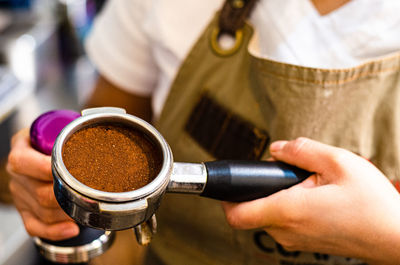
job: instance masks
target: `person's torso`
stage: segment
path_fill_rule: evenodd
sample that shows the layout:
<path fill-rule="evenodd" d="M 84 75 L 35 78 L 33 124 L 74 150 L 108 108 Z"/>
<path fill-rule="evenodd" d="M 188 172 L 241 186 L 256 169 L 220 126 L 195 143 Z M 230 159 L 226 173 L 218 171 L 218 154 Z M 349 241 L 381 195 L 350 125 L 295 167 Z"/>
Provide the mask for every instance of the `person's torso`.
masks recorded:
<path fill-rule="evenodd" d="M 268 142 L 280 139 L 292 139 L 303 136 L 348 149 L 369 159 L 393 180 L 399 176 L 400 155 L 397 151 L 397 135 L 400 129 L 395 113 L 399 113 L 400 87 L 399 81 L 400 55 L 396 53 L 355 66 L 343 69 L 332 69 L 320 66 L 312 68 L 271 60 L 270 56 L 260 56 L 260 32 L 256 25 L 254 35 L 251 26 L 245 26 L 243 42 L 239 49 L 230 55 L 218 54 L 212 43 L 215 20 L 204 32 L 183 62 L 179 63 L 180 68 L 176 75 L 159 120 L 156 125 L 170 144 L 176 161 L 198 162 L 223 158 L 246 159 L 264 159 L 268 157 L 266 149 Z M 284 249 L 262 230 L 243 231 L 233 230 L 226 224 L 223 212 L 218 202 L 190 195 L 167 195 L 157 214 L 160 220 L 159 233 L 153 243 L 152 248 L 166 264 L 263 264 L 298 265 L 302 264 L 327 265 L 363 264 L 362 261 L 317 253 L 289 252 Z"/>
<path fill-rule="evenodd" d="M 255 56 L 280 62 L 303 66 L 331 69 L 352 67 L 366 61 L 395 51 L 400 45 L 400 18 L 396 15 L 400 8 L 400 2 L 396 1 L 362 0 L 353 0 L 336 10 L 322 17 L 314 7 L 310 0 L 288 0 L 283 3 L 279 0 L 260 0 L 250 17 L 249 21 L 257 31 L 258 39 L 249 49 Z M 202 32 L 217 11 L 222 6 L 223 0 L 190 1 L 174 0 L 176 1 L 155 0 L 146 4 L 148 9 L 143 22 L 143 27 L 151 43 L 155 62 L 159 69 L 159 76 L 153 96 L 153 108 L 156 118 L 160 115 L 164 103 L 166 99 L 171 85 L 181 64 Z"/>

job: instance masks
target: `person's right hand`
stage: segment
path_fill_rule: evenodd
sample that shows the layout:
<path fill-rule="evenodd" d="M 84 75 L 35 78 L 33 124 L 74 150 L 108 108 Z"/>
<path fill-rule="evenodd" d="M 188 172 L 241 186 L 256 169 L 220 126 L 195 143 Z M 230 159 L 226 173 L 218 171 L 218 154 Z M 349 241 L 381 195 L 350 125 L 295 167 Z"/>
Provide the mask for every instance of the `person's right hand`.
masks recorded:
<path fill-rule="evenodd" d="M 19 212 L 23 220 L 26 230 L 30 235 L 52 240 L 61 240 L 73 237 L 79 234 L 79 228 L 75 222 L 65 214 L 56 201 L 53 190 L 53 183 L 51 169 L 51 158 L 33 149 L 30 144 L 29 129 L 23 129 L 13 136 L 11 143 L 11 149 L 8 159 L 7 170 L 10 174 L 11 178 L 9 187 L 12 194 L 15 205 Z"/>
<path fill-rule="evenodd" d="M 296 166 L 315 173 L 304 181 L 287 189 L 282 190 L 267 197 L 251 201 L 236 203 L 224 202 L 224 208 L 228 223 L 234 228 L 245 229 L 262 228 L 288 251 L 300 251 L 315 252 L 364 259 L 368 264 L 389 265 L 400 265 L 400 195 L 384 174 L 380 171 L 369 161 L 349 151 L 305 138 L 300 138 L 291 141 L 277 141 L 270 145 L 270 152 L 273 158 Z"/>

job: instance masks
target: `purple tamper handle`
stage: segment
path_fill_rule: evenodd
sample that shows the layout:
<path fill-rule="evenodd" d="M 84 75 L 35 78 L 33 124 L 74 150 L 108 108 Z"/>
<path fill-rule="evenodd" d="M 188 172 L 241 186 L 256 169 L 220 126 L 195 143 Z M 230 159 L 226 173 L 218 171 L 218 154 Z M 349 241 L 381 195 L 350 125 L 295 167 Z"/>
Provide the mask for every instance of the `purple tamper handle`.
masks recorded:
<path fill-rule="evenodd" d="M 65 126 L 77 118 L 80 117 L 80 113 L 70 110 L 54 110 L 45 113 L 39 116 L 32 124 L 30 130 L 30 140 L 32 147 L 38 151 L 47 155 L 51 154 L 54 143 L 58 135 Z"/>
<path fill-rule="evenodd" d="M 66 125 L 81 116 L 80 113 L 70 110 L 53 110 L 40 115 L 32 124 L 30 130 L 30 140 L 32 147 L 38 151 L 47 155 L 51 155 L 52 149 L 55 141 L 58 135 Z M 91 242 L 95 239 L 100 237 L 105 232 L 98 230 L 80 226 L 80 234 L 73 238 L 61 241 L 53 241 L 42 239 L 41 240 L 49 244 L 66 247 L 76 246 L 80 246 Z"/>

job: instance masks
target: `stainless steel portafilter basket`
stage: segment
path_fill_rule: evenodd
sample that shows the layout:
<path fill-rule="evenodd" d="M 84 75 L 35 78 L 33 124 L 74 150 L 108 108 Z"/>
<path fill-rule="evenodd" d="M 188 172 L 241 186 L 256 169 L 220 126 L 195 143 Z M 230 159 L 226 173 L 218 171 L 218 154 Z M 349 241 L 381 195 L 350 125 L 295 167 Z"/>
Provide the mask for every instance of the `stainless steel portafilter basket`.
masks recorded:
<path fill-rule="evenodd" d="M 94 108 L 82 111 L 82 116 L 68 124 L 61 132 L 55 141 L 52 156 L 52 168 L 54 179 L 54 191 L 58 202 L 65 212 L 82 225 L 105 230 L 121 230 L 134 227 L 150 219 L 160 204 L 162 196 L 166 191 L 173 168 L 173 162 L 172 153 L 167 143 L 157 130 L 145 121 L 134 116 L 126 114 L 123 109 L 113 108 Z M 137 131 L 144 133 L 148 138 L 161 152 L 163 160 L 160 172 L 155 179 L 145 186 L 139 189 L 127 192 L 107 192 L 94 189 L 83 184 L 73 177 L 68 171 L 63 162 L 62 155 L 62 149 L 65 143 L 73 133 L 83 128 L 104 123 L 110 124 L 111 123 L 122 124 Z"/>
<path fill-rule="evenodd" d="M 137 227 L 136 232 L 143 236 L 142 230 L 149 230 L 137 225 L 145 224 L 149 225 L 151 231 L 155 231 L 155 220 L 153 216 L 160 204 L 164 193 L 169 192 L 192 193 L 211 198 L 230 201 L 241 201 L 250 200 L 266 196 L 282 189 L 287 188 L 305 179 L 310 173 L 292 166 L 280 162 L 262 161 L 217 161 L 201 163 L 184 163 L 174 162 L 172 153 L 168 144 L 162 136 L 153 126 L 141 119 L 126 113 L 124 109 L 114 108 L 95 108 L 82 110 L 82 116 L 68 124 L 61 132 L 56 139 L 52 154 L 52 168 L 54 179 L 54 190 L 57 200 L 65 212 L 75 220 L 82 225 L 104 230 L 119 230 Z M 127 192 L 107 192 L 93 189 L 80 182 L 69 173 L 63 162 L 62 155 L 63 146 L 72 134 L 85 127 L 103 124 L 117 123 L 141 132 L 157 147 L 162 155 L 162 165 L 160 171 L 153 181 L 141 188 Z"/>

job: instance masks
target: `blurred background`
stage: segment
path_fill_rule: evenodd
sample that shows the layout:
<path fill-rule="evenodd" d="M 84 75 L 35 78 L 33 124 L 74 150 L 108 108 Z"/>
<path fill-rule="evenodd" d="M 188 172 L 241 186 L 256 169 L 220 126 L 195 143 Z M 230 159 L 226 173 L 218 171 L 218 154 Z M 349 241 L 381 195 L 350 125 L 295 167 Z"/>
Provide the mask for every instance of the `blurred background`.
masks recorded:
<path fill-rule="evenodd" d="M 86 98 L 90 95 L 96 76 L 96 72 L 86 57 L 82 45 L 94 18 L 102 8 L 105 0 L 0 0 L 0 265 L 38 264 L 37 255 L 32 242 L 26 233 L 21 220 L 13 206 L 8 189 L 9 176 L 5 170 L 5 166 L 10 148 L 10 140 L 12 135 L 19 130 L 30 125 L 37 116 L 48 110 L 62 108 L 80 110 Z"/>

